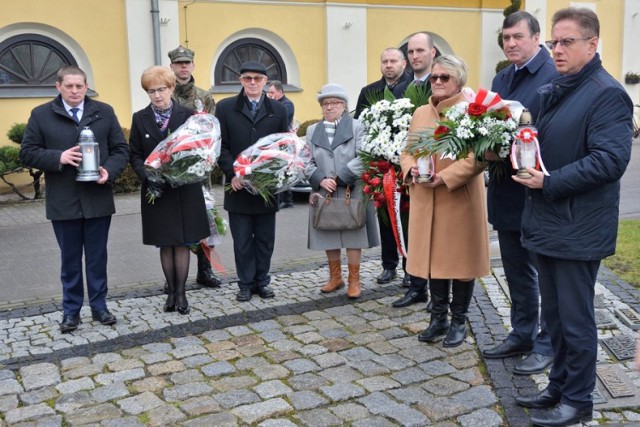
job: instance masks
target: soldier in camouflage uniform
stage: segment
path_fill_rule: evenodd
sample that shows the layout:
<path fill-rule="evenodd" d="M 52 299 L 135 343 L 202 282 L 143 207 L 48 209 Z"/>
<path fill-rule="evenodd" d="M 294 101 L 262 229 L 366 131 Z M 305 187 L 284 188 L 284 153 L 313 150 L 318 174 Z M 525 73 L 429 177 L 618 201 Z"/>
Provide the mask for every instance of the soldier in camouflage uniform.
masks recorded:
<path fill-rule="evenodd" d="M 171 63 L 170 67 L 174 72 L 177 78 L 176 86 L 173 97 L 176 102 L 197 111 L 196 102 L 199 98 L 203 105 L 203 111 L 214 115 L 215 103 L 210 93 L 196 86 L 192 73 L 195 66 L 193 61 L 194 55 L 193 50 L 180 46 L 168 53 Z M 214 275 L 210 264 L 201 247 L 199 245 L 196 252 L 198 268 L 196 282 L 201 285 L 207 287 L 219 287 L 221 283 L 220 279 Z"/>

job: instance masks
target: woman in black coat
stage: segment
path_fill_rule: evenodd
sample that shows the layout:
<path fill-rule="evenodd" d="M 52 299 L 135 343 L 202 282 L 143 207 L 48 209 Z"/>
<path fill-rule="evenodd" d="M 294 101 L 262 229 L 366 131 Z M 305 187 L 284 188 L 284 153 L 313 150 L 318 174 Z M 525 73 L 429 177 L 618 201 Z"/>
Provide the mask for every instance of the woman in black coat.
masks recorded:
<path fill-rule="evenodd" d="M 158 187 L 157 183 L 149 182 L 144 166 L 144 161 L 153 150 L 169 133 L 174 131 L 192 115 L 193 111 L 174 102 L 172 98 L 176 83 L 175 74 L 168 67 L 154 66 L 144 71 L 141 78 L 142 87 L 148 94 L 151 101 L 150 105 L 133 114 L 130 136 L 130 161 L 134 170 L 142 182 L 141 195 L 141 206 L 143 237 L 143 244 L 160 246 L 160 258 L 162 267 L 169 289 L 167 301 L 163 308 L 165 312 L 177 311 L 181 314 L 187 314 L 189 310 L 185 287 L 189 269 L 190 245 L 198 242 L 209 235 L 209 227 L 201 184 L 189 184 L 174 189 L 167 185 L 157 189 L 163 193 L 150 204 L 146 197 L 148 187 Z"/>

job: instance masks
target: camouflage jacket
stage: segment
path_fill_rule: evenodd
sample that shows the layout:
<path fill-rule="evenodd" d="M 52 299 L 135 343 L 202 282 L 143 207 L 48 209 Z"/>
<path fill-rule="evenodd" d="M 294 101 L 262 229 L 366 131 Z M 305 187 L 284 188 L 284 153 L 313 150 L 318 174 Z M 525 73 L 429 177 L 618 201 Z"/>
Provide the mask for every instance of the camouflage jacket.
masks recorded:
<path fill-rule="evenodd" d="M 191 80 L 185 84 L 176 83 L 176 87 L 173 96 L 174 100 L 180 104 L 194 110 L 197 110 L 195 103 L 196 99 L 200 99 L 203 103 L 204 111 L 210 114 L 214 114 L 215 108 L 215 102 L 209 92 L 196 86 L 193 76 Z"/>

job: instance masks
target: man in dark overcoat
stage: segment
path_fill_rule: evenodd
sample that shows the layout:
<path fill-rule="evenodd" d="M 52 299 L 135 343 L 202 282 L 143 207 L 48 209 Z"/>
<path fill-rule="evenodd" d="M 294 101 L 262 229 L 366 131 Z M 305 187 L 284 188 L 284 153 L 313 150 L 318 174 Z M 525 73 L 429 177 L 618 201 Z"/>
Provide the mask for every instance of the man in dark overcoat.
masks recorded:
<path fill-rule="evenodd" d="M 60 96 L 32 110 L 21 146 L 20 159 L 24 165 L 45 171 L 46 197 L 46 218 L 51 220 L 61 253 L 61 278 L 63 289 L 63 319 L 60 332 L 66 333 L 77 329 L 80 322 L 80 312 L 84 298 L 83 272 L 82 263 L 84 254 L 88 295 L 93 319 L 107 325 L 115 324 L 117 319 L 107 308 L 107 243 L 111 217 L 115 210 L 112 185 L 128 163 L 129 151 L 122 129 L 111 106 L 86 97 L 88 87 L 85 74 L 79 67 L 67 66 L 58 71 L 56 86 Z M 82 154 L 77 144 L 80 131 L 85 127 L 89 127 L 95 136 L 100 149 L 99 178 L 95 181 L 76 181 L 78 166 L 82 160 Z"/>
<path fill-rule="evenodd" d="M 508 284 L 511 302 L 510 315 L 512 329 L 507 337 L 495 347 L 482 351 L 485 358 L 503 358 L 528 354 L 525 358 L 515 365 L 513 373 L 526 375 L 544 372 L 553 362 L 551 343 L 544 319 L 539 317 L 539 297 L 537 273 L 528 251 L 522 247 L 520 225 L 525 199 L 525 188 L 508 177 L 512 172 L 509 159 L 497 161 L 491 164 L 487 200 L 489 221 L 497 232 L 503 268 Z M 537 19 L 526 11 L 519 11 L 505 17 L 502 32 L 503 48 L 505 55 L 511 63 L 494 77 L 491 90 L 498 93 L 504 99 L 518 101 L 530 111 L 534 124 L 539 112 L 540 98 L 537 89 L 559 75 L 548 52 L 539 42 L 540 28 Z"/>
<path fill-rule="evenodd" d="M 254 293 L 263 298 L 273 298 L 276 294 L 267 286 L 270 282 L 269 270 L 275 239 L 276 213 L 278 209 L 277 199 L 272 197 L 271 204 L 267 204 L 260 196 L 249 193 L 244 187 L 241 178 L 236 176 L 233 169 L 233 164 L 238 155 L 262 137 L 275 133 L 288 131 L 289 127 L 285 105 L 266 97 L 263 89 L 267 81 L 266 67 L 258 61 L 249 61 L 241 65 L 240 74 L 242 89 L 238 95 L 223 100 L 218 103 L 215 114 L 220 123 L 222 140 L 220 157 L 218 163 L 231 187 L 230 191 L 225 191 L 224 208 L 229 214 L 229 223 L 234 243 L 234 256 L 239 283 L 238 301 L 249 301 Z"/>
<path fill-rule="evenodd" d="M 566 426 L 591 420 L 593 408 L 592 393 L 595 387 L 598 352 L 598 338 L 594 309 L 595 285 L 601 260 L 615 253 L 619 214 L 620 180 L 629 162 L 631 153 L 633 105 L 623 86 L 603 68 L 598 49 L 600 23 L 597 16 L 592 10 L 584 8 L 568 8 L 557 11 L 552 18 L 551 40 L 547 41 L 560 76 L 539 89 L 542 104 L 537 122 L 543 171 L 527 168 L 532 178 L 511 177 L 527 188 L 522 221 L 522 245 L 532 253 L 537 268 L 542 310 L 550 334 L 554 357 L 547 388 L 532 396 L 518 396 L 515 401 L 522 407 L 547 409 L 531 416 L 531 423 L 542 426 Z"/>

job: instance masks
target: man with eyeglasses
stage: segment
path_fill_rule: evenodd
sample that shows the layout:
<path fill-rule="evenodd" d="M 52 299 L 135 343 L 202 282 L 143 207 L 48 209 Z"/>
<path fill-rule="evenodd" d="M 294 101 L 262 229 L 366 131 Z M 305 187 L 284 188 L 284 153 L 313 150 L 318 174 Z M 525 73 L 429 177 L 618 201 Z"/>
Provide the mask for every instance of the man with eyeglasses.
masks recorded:
<path fill-rule="evenodd" d="M 201 107 L 205 113 L 213 114 L 215 110 L 215 103 L 209 91 L 200 88 L 195 85 L 195 80 L 192 74 L 195 68 L 194 59 L 195 52 L 180 45 L 175 49 L 169 52 L 168 56 L 171 62 L 170 67 L 176 76 L 176 85 L 173 96 L 174 101 L 193 110 L 198 110 L 197 100 L 201 102 Z M 202 286 L 212 288 L 218 288 L 221 284 L 221 280 L 214 274 L 210 263 L 201 246 L 197 245 L 195 251 L 197 258 L 197 268 L 196 283 Z M 169 291 L 166 286 L 165 292 Z"/>
<path fill-rule="evenodd" d="M 221 151 L 218 163 L 231 187 L 231 191 L 225 191 L 224 200 L 224 209 L 228 211 L 230 228 L 234 243 L 234 253 L 239 289 L 236 299 L 241 302 L 251 300 L 253 294 L 257 294 L 262 298 L 274 298 L 275 292 L 267 286 L 270 282 L 269 270 L 275 239 L 276 213 L 278 209 L 277 200 L 274 195 L 269 205 L 258 195 L 254 195 L 245 190 L 241 178 L 234 175 L 233 164 L 238 155 L 262 137 L 275 133 L 288 131 L 289 127 L 286 108 L 283 104 L 267 97 L 263 90 L 267 80 L 267 69 L 261 62 L 249 61 L 241 65 L 239 80 L 243 88 L 238 95 L 223 100 L 218 103 L 215 114 L 220 123 L 222 140 Z"/>
<path fill-rule="evenodd" d="M 623 88 L 603 67 L 598 53 L 599 19 L 593 11 L 583 8 L 568 8 L 557 11 L 552 18 L 551 40 L 546 43 L 552 48 L 553 59 L 560 76 L 540 88 L 541 106 L 537 123 L 541 154 L 546 171 L 526 168 L 533 176 L 529 179 L 513 176 L 514 180 L 527 188 L 522 223 L 522 244 L 532 255 L 537 268 L 542 310 L 550 334 L 554 357 L 547 388 L 532 396 L 518 396 L 515 402 L 524 407 L 546 409 L 531 416 L 532 424 L 544 426 L 564 426 L 591 420 L 593 407 L 591 394 L 595 388 L 598 338 L 594 312 L 595 283 L 601 260 L 615 252 L 619 212 L 620 180 L 629 162 L 631 150 L 633 104 Z"/>
<path fill-rule="evenodd" d="M 363 87 L 359 95 L 354 116 L 357 120 L 363 111 L 371 106 L 371 101 L 384 99 L 384 93 L 386 89 L 390 90 L 396 98 L 401 98 L 406 87 L 403 83 L 410 80 L 411 74 L 406 72 L 406 61 L 403 52 L 396 48 L 386 48 L 380 56 L 381 79 Z M 381 251 L 382 271 L 376 279 L 379 284 L 389 283 L 397 277 L 396 269 L 399 263 L 399 257 L 393 230 L 389 222 L 383 220 L 378 215 L 378 221 L 381 239 Z M 405 280 L 407 287 L 409 283 L 409 276 L 405 274 Z M 406 261 L 403 257 L 403 268 Z"/>
<path fill-rule="evenodd" d="M 488 219 L 497 232 L 503 268 L 508 285 L 511 302 L 510 315 L 512 330 L 504 340 L 496 346 L 483 351 L 483 357 L 490 359 L 528 355 L 514 366 L 514 373 L 522 375 L 539 374 L 549 368 L 553 361 L 553 352 L 544 317 L 539 317 L 539 295 L 537 273 L 528 251 L 522 247 L 520 226 L 525 199 L 525 188 L 508 177 L 513 172 L 508 159 L 490 158 L 491 162 L 489 168 L 490 176 L 487 195 Z M 553 61 L 545 48 L 539 44 L 540 28 L 537 19 L 526 11 L 519 11 L 507 16 L 503 21 L 502 36 L 504 54 L 512 64 L 499 72 L 494 78 L 491 90 L 498 93 L 502 98 L 518 101 L 529 110 L 535 122 L 539 112 L 540 98 L 537 89 L 558 76 Z"/>

